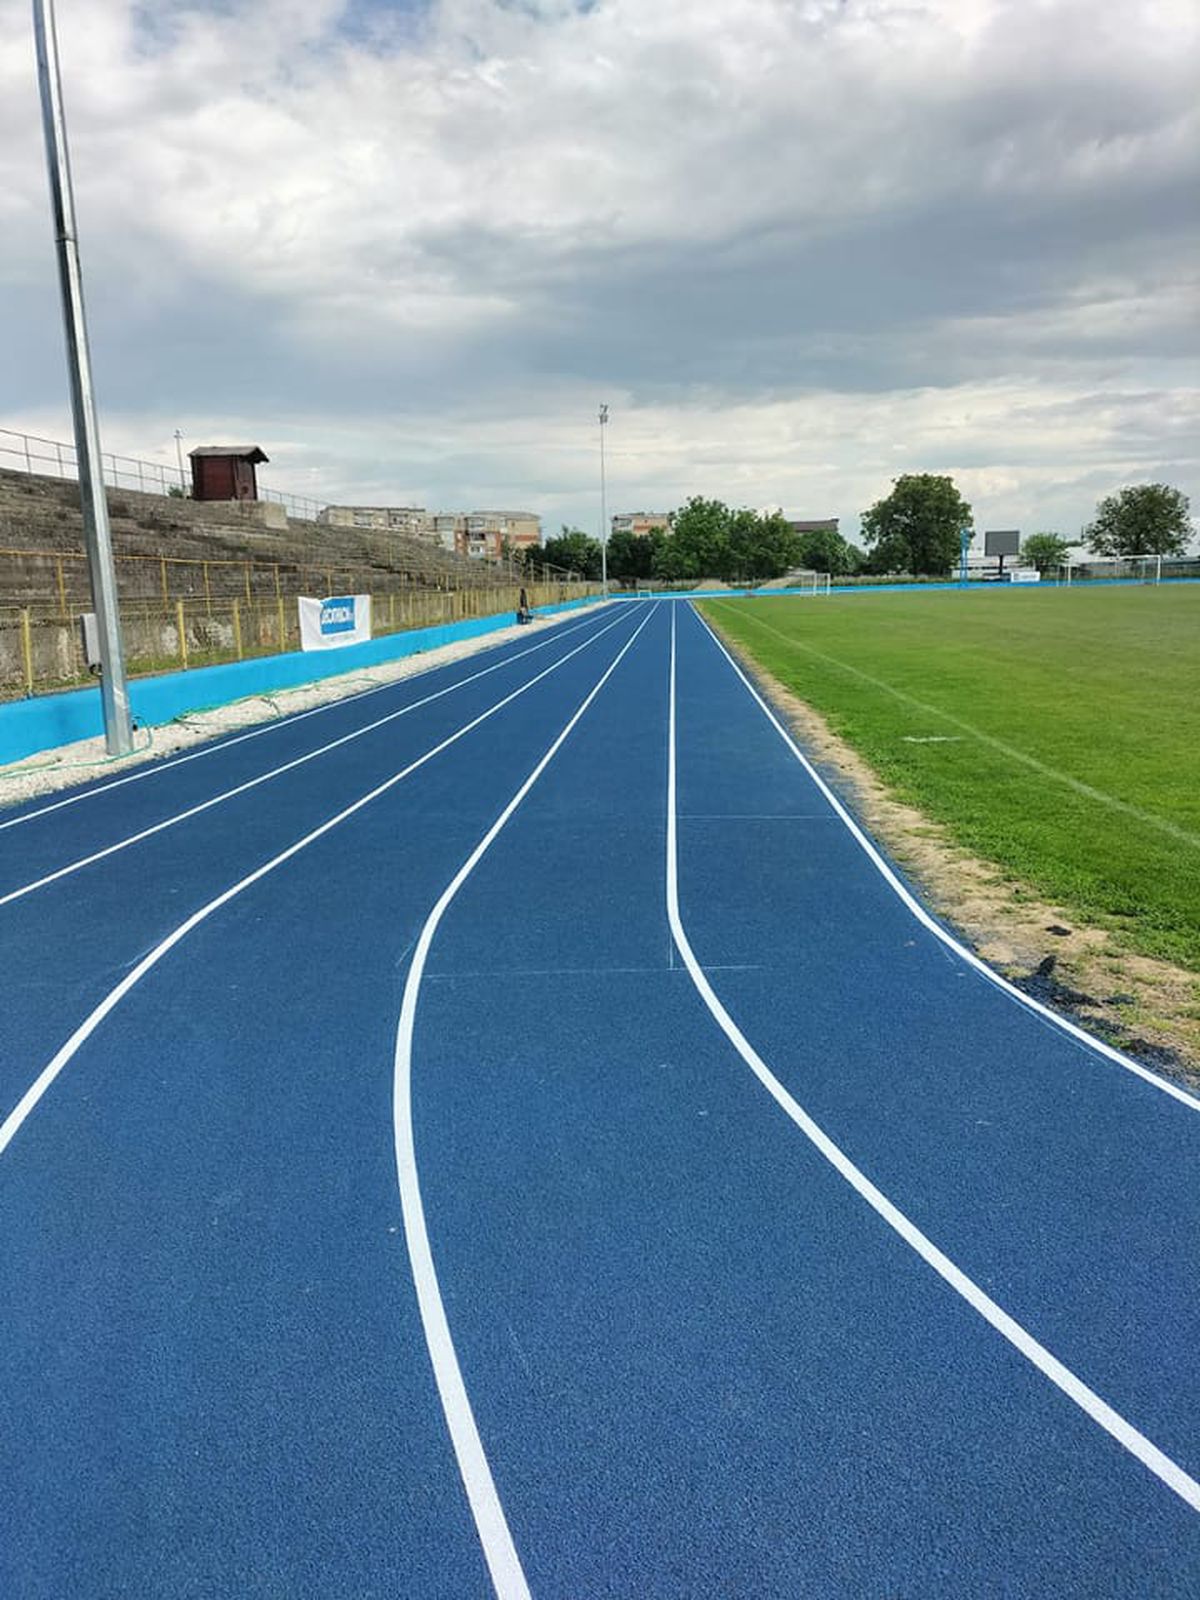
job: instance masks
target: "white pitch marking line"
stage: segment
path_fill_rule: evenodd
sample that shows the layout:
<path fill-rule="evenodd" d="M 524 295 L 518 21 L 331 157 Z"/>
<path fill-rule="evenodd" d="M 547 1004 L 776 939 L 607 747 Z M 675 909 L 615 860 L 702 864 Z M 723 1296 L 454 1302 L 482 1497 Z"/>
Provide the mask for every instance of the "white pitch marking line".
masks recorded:
<path fill-rule="evenodd" d="M 544 648 L 555 640 L 551 637 L 518 656 L 513 656 L 470 675 L 304 754 L 103 848 L 0 896 L 0 908 L 78 871 L 204 812 L 209 809 L 320 757 L 504 667 L 522 656 Z"/>
<path fill-rule="evenodd" d="M 931 715 L 963 729 L 970 737 L 1037 772 L 1044 777 L 1109 808 L 1133 817 L 1144 825 L 1193 847 L 1200 847 L 1200 836 L 1163 817 L 1157 816 L 1046 764 L 1030 754 L 974 726 L 961 717 L 920 700 L 902 690 L 808 644 L 787 636 L 767 622 L 760 614 L 753 614 L 756 624 L 794 648 L 827 662 L 926 715 Z"/>
<path fill-rule="evenodd" d="M 679 905 L 676 815 L 677 771 L 676 740 L 676 652 L 673 614 L 671 640 L 669 700 L 666 895 L 668 918 L 678 950 L 696 989 L 719 1027 L 773 1099 L 838 1173 L 909 1246 L 986 1321 L 1122 1447 L 1135 1457 L 1193 1510 L 1200 1513 L 1200 1484 L 1120 1415 L 995 1302 L 879 1190 L 797 1102 L 754 1049 L 717 996 L 695 956 L 682 923 Z"/>
<path fill-rule="evenodd" d="M 529 1588 L 508 1526 L 477 1427 L 451 1335 L 430 1246 L 418 1174 L 412 1117 L 411 1088 L 414 1026 L 421 983 L 432 942 L 442 918 L 458 892 L 594 700 L 653 615 L 656 606 L 650 610 L 444 890 L 422 928 L 406 980 L 395 1045 L 393 1112 L 397 1177 L 415 1289 L 435 1379 L 463 1483 L 498 1600 L 530 1600 Z"/>
<path fill-rule="evenodd" d="M 1162 1078 L 1112 1046 L 1094 1036 L 1013 985 L 942 927 L 907 889 L 871 841 L 828 786 L 705 619 L 695 615 L 793 755 L 882 876 L 918 921 L 946 946 L 1005 994 L 1090 1048 L 1194 1111 L 1200 1111 L 1200 1099 Z"/>
<path fill-rule="evenodd" d="M 137 771 L 0 822 L 1 832 L 126 785 L 213 755 L 246 741 L 294 724 L 322 713 L 359 702 L 410 680 L 399 679 L 335 699 L 306 710 L 277 717 L 256 728 L 187 754 L 156 761 Z M 556 638 L 565 638 L 586 624 L 591 618 L 568 627 L 557 628 L 552 636 L 529 648 L 507 656 L 486 670 L 492 671 L 545 647 Z M 427 671 L 442 670 L 433 665 Z M 219 734 L 213 734 L 213 740 L 221 739 Z M 419 678 L 423 673 L 410 675 Z"/>
<path fill-rule="evenodd" d="M 624 619 L 619 617 L 457 730 L 428 751 L 198 909 L 148 952 L 88 1015 L 32 1083 L 0 1126 L 1 1156 L 51 1085 L 103 1020 L 125 996 L 170 950 L 206 919 L 246 889 L 376 799 L 523 694 Z"/>

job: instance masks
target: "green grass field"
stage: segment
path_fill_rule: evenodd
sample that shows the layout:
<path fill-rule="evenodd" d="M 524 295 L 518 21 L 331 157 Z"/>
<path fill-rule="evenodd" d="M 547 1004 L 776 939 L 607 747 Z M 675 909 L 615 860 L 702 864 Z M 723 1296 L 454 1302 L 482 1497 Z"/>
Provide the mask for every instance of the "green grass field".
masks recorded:
<path fill-rule="evenodd" d="M 895 794 L 946 826 L 959 843 L 1082 917 L 1117 931 L 1131 948 L 1200 970 L 1200 585 L 1085 590 L 950 592 L 709 601 L 701 609 L 772 674 L 820 713 L 870 764 Z"/>

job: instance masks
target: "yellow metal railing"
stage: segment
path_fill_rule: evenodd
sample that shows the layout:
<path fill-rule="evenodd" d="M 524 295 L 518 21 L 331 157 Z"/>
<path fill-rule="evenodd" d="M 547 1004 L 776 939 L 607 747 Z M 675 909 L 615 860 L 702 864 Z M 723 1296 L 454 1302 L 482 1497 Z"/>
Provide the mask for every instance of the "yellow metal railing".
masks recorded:
<path fill-rule="evenodd" d="M 297 597 L 301 590 L 260 593 L 251 580 L 231 594 L 215 592 L 211 577 L 203 593 L 191 596 L 171 593 L 122 598 L 121 615 L 127 670 L 131 676 L 236 661 L 300 648 Z M 77 617 L 89 603 L 69 598 L 0 607 L 0 700 L 69 688 L 89 681 Z M 341 592 L 372 593 L 373 636 L 377 636 L 516 610 L 520 586 L 501 585 L 444 591 L 407 587 L 373 591 L 344 585 Z M 599 591 L 596 584 L 526 584 L 529 602 L 536 607 Z M 339 592 L 333 584 L 312 586 L 308 593 Z"/>

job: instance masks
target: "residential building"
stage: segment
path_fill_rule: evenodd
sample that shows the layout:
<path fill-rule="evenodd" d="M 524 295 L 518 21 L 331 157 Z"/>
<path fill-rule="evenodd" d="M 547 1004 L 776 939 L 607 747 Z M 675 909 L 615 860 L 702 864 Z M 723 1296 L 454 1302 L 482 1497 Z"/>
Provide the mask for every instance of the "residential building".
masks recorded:
<path fill-rule="evenodd" d="M 517 511 L 474 511 L 458 519 L 461 525 L 455 529 L 455 547 L 459 554 L 479 559 L 499 560 L 506 549 L 516 551 L 536 545 L 541 542 L 541 522 L 535 514 Z"/>
<path fill-rule="evenodd" d="M 458 513 L 434 513 L 432 517 L 433 536 L 436 543 L 449 552 L 454 552 L 458 549 L 459 536 L 465 533 L 466 525 L 466 517 Z"/>
<path fill-rule="evenodd" d="M 318 521 L 330 526 L 401 534 L 438 545 L 447 551 L 482 559 L 499 560 L 506 549 L 517 550 L 541 543 L 541 519 L 532 513 L 517 511 L 433 512 L 417 507 L 328 506 L 318 514 Z"/>
<path fill-rule="evenodd" d="M 433 540 L 433 523 L 429 513 L 421 507 L 327 506 L 318 515 L 318 522 L 336 527 L 349 527 L 402 534 L 428 541 Z"/>
<path fill-rule="evenodd" d="M 809 520 L 799 519 L 788 519 L 789 526 L 795 533 L 800 534 L 815 532 L 826 532 L 837 535 L 839 531 L 839 518 Z"/>
<path fill-rule="evenodd" d="M 655 531 L 668 529 L 670 524 L 670 514 L 665 512 L 637 512 L 626 514 L 614 514 L 611 519 L 611 533 L 627 532 L 637 537 L 643 537 Z"/>

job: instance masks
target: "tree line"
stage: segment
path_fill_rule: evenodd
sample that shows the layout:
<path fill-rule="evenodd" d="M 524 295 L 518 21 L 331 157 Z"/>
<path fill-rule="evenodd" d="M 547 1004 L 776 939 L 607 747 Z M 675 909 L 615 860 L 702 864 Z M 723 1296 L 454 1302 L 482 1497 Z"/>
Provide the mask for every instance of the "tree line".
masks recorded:
<path fill-rule="evenodd" d="M 776 579 L 797 568 L 842 575 L 945 577 L 958 569 L 962 529 L 974 530 L 972 510 L 948 475 L 906 474 L 894 479 L 892 490 L 861 515 L 864 550 L 848 542 L 835 529 L 796 530 L 781 513 L 734 509 L 719 500 L 695 496 L 668 518 L 668 526 L 639 536 L 623 530 L 611 534 L 606 561 L 610 578 L 620 584 L 714 580 L 738 584 L 756 584 Z M 1177 489 L 1158 483 L 1125 487 L 1101 500 L 1082 540 L 1096 556 L 1183 555 L 1192 531 L 1188 497 Z M 546 567 L 571 570 L 592 581 L 602 574 L 601 542 L 580 530 L 564 526 L 561 534 L 523 552 L 522 559 L 531 576 Z M 1072 543 L 1055 533 L 1039 532 L 1024 540 L 1021 558 L 1044 572 L 1063 562 Z"/>
<path fill-rule="evenodd" d="M 608 540 L 607 567 L 612 581 L 628 584 L 712 579 L 737 584 L 757 584 L 777 578 L 799 568 L 840 574 L 860 571 L 866 557 L 833 529 L 795 530 L 781 512 L 758 512 L 747 508 L 733 509 L 720 500 L 696 496 L 669 516 L 667 527 L 636 536 L 625 529 L 614 532 Z M 577 529 L 563 527 L 561 534 L 525 552 L 526 565 L 536 572 L 546 565 L 570 569 L 591 580 L 601 575 L 600 541 Z"/>

